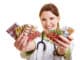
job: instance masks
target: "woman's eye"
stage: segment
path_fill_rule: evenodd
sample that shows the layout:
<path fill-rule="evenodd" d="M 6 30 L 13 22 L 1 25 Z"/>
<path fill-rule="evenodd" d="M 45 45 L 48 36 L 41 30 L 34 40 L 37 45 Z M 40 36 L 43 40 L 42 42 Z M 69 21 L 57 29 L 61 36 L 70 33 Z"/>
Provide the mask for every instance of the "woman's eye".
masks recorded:
<path fill-rule="evenodd" d="M 45 17 L 44 19 L 43 17 L 42 21 L 46 21 Z"/>
<path fill-rule="evenodd" d="M 53 20 L 54 18 L 55 17 L 50 17 L 50 20 Z"/>

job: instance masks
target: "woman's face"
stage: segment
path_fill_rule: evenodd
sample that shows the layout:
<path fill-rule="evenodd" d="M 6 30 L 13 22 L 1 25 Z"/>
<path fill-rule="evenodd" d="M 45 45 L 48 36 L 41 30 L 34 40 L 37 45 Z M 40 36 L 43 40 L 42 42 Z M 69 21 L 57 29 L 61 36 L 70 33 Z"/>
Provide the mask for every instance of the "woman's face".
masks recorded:
<path fill-rule="evenodd" d="M 47 33 L 51 30 L 57 29 L 57 25 L 59 22 L 59 16 L 57 16 L 50 11 L 43 11 L 40 17 L 41 21 L 44 31 L 45 32 Z"/>

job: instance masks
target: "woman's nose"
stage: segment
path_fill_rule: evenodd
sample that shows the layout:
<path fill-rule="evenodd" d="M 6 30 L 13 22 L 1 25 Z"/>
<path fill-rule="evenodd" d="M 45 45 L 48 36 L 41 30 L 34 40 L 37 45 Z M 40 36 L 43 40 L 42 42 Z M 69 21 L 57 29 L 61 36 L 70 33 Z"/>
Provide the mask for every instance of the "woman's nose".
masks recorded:
<path fill-rule="evenodd" d="M 48 19 L 46 23 L 48 25 L 50 25 L 50 21 Z"/>

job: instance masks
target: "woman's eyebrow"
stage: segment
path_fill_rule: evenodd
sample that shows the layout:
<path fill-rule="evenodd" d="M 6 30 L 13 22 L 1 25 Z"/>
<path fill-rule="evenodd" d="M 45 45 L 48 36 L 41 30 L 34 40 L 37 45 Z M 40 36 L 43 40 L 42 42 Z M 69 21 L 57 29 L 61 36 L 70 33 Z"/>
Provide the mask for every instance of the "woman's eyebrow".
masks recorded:
<path fill-rule="evenodd" d="M 50 17 L 51 20 L 55 18 L 54 17 Z"/>

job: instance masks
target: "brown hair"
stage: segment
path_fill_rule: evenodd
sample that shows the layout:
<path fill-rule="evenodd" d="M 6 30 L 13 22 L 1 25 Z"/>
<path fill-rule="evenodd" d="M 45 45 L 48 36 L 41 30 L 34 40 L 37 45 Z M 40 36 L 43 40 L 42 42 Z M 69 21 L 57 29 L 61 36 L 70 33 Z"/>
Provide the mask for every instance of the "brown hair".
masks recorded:
<path fill-rule="evenodd" d="M 59 16 L 58 8 L 53 4 L 51 3 L 47 4 L 45 4 L 41 9 L 39 15 L 40 17 L 42 13 L 44 11 L 50 11 L 57 16 Z"/>

